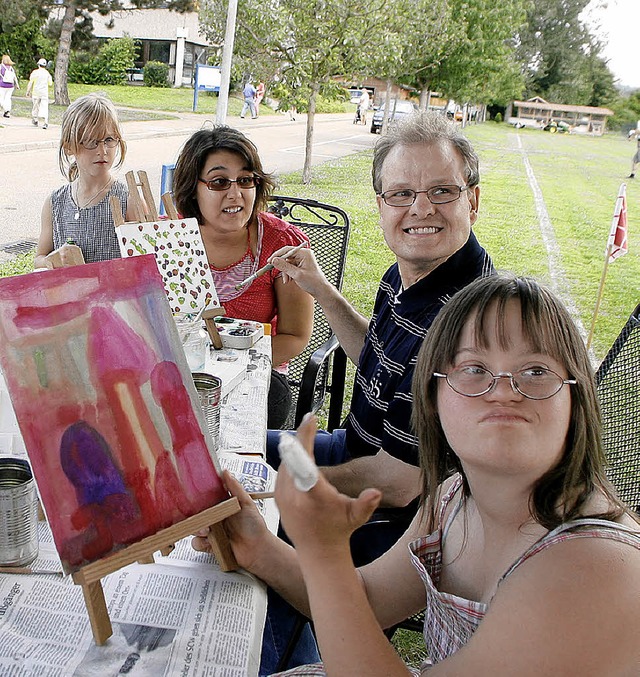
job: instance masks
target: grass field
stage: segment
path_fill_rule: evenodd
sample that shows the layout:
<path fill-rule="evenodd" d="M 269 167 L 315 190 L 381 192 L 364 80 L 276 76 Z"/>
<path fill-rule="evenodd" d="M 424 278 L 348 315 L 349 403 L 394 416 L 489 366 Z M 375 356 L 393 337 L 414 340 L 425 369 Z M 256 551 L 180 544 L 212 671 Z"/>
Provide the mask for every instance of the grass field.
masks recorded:
<path fill-rule="evenodd" d="M 480 215 L 474 231 L 492 256 L 496 267 L 532 276 L 554 284 L 525 163 L 526 156 L 541 190 L 556 242 L 551 250 L 560 279 L 559 289 L 588 332 L 590 326 L 604 263 L 604 252 L 618 189 L 627 174 L 635 147 L 620 136 L 586 137 L 543 133 L 537 130 L 516 130 L 505 125 L 487 124 L 468 127 L 467 133 L 479 153 L 481 164 L 481 193 Z M 370 177 L 371 151 L 314 167 L 312 185 L 302 185 L 300 172 L 284 176 L 277 190 L 283 194 L 313 198 L 343 207 L 351 217 L 352 228 L 343 292 L 362 313 L 370 314 L 378 281 L 393 259 L 382 239 Z M 640 185 L 631 179 L 626 182 L 629 230 L 629 253 L 609 266 L 593 342 L 595 360 L 600 361 L 639 300 L 640 293 Z M 0 276 L 25 271 L 30 266 L 28 260 L 17 259 L 0 267 Z"/>
<path fill-rule="evenodd" d="M 532 276 L 552 284 L 549 257 L 541 231 L 533 193 L 527 177 L 524 159 L 526 155 L 541 190 L 556 241 L 552 252 L 566 289 L 561 284 L 559 290 L 569 305 L 575 307 L 578 317 L 587 331 L 590 327 L 604 262 L 604 252 L 619 186 L 625 179 L 635 147 L 620 136 L 588 137 L 549 134 L 536 130 L 515 130 L 507 126 L 489 123 L 468 128 L 467 133 L 479 153 L 481 164 L 481 196 L 480 215 L 474 231 L 492 256 L 496 267 Z M 344 286 L 345 295 L 365 314 L 372 308 L 377 280 L 393 259 L 381 237 L 370 176 L 371 152 L 315 167 L 311 186 L 302 185 L 300 174 L 287 175 L 279 189 L 282 193 L 311 197 L 341 206 L 351 215 L 352 229 Z M 640 186 L 628 179 L 627 196 L 629 231 L 629 253 L 609 266 L 593 342 L 594 357 L 599 362 L 640 299 L 640 219 L 637 209 L 640 199 Z"/>
<path fill-rule="evenodd" d="M 156 88 L 133 85 L 90 85 L 69 83 L 68 87 L 69 97 L 71 101 L 83 95 L 94 92 L 100 92 L 109 97 L 119 109 L 120 121 L 164 119 L 175 117 L 175 113 L 192 113 L 194 92 L 191 88 Z M 21 83 L 21 89 L 15 92 L 12 99 L 12 115 L 19 117 L 31 117 L 31 100 L 24 97 L 27 81 Z M 196 113 L 209 116 L 216 113 L 218 98 L 214 93 L 199 93 Z M 240 114 L 243 103 L 240 93 L 231 93 L 228 102 L 228 115 L 235 116 Z M 60 124 L 66 107 L 50 103 L 49 110 L 50 123 Z M 344 112 L 352 112 L 356 107 L 346 102 L 342 104 L 331 102 L 328 110 L 323 110 L 323 103 L 321 99 L 318 103 L 318 112 L 335 112 L 337 105 Z M 278 115 L 277 112 L 263 102 L 260 108 L 260 116 Z"/>

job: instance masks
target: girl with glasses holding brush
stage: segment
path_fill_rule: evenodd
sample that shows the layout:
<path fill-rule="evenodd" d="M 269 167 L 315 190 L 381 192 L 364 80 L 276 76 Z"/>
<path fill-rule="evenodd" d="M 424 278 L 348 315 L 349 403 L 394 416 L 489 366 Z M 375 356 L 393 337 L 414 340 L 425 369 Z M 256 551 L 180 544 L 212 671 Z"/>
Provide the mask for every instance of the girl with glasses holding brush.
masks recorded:
<path fill-rule="evenodd" d="M 70 240 L 78 246 L 85 263 L 121 258 L 109 198 L 114 195 L 119 200 L 122 212 L 126 215 L 128 190 L 125 184 L 116 180 L 112 173 L 113 168 L 119 168 L 124 162 L 126 150 L 115 107 L 105 96 L 90 94 L 73 101 L 63 115 L 59 151 L 59 167 L 69 183 L 54 191 L 44 204 L 41 219 L 41 230 L 35 260 L 35 268 L 49 268 L 71 265 L 80 262 L 78 249 L 67 244 Z M 60 256 L 47 256 L 55 250 Z"/>
<path fill-rule="evenodd" d="M 286 280 L 278 269 L 271 269 L 247 284 L 241 284 L 266 265 L 276 253 L 286 256 L 287 251 L 309 240 L 301 230 L 266 212 L 267 200 L 275 185 L 272 176 L 264 171 L 257 149 L 251 141 L 239 131 L 223 124 L 196 132 L 187 140 L 178 157 L 173 176 L 173 192 L 177 209 L 181 216 L 197 218 L 218 297 L 225 309 L 227 316 L 271 324 L 273 365 L 279 365 L 272 375 L 269 397 L 268 428 L 280 428 L 286 420 L 291 400 L 291 394 L 285 375 L 287 362 L 301 352 L 308 343 L 313 323 L 313 299 L 292 280 Z"/>

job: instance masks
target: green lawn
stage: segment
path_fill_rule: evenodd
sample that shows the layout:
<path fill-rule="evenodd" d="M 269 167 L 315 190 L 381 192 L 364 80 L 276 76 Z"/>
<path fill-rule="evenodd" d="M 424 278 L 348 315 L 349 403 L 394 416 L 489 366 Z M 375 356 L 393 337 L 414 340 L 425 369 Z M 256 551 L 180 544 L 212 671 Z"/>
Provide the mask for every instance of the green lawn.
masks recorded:
<path fill-rule="evenodd" d="M 69 83 L 68 88 L 71 101 L 88 93 L 99 92 L 109 97 L 119 109 L 120 121 L 164 119 L 175 117 L 175 113 L 193 113 L 193 90 L 188 88 L 154 88 L 130 85 L 88 85 Z M 22 88 L 15 93 L 12 100 L 12 115 L 19 117 L 27 117 L 31 115 L 31 100 L 24 97 L 27 83 L 23 83 Z M 209 116 L 216 111 L 218 97 L 210 93 L 199 94 L 197 113 Z M 59 125 L 66 107 L 50 103 L 49 112 L 50 122 Z M 229 115 L 239 115 L 242 107 L 241 99 L 233 95 L 229 98 L 228 111 Z M 271 108 L 263 105 L 260 110 L 261 115 L 276 114 Z"/>
<path fill-rule="evenodd" d="M 540 229 L 532 191 L 529 185 L 519 139 L 541 189 L 557 243 L 556 257 L 579 317 L 587 331 L 590 327 L 604 261 L 604 252 L 619 186 L 625 180 L 635 148 L 620 136 L 588 137 L 549 134 L 538 130 L 515 130 L 508 126 L 490 123 L 467 128 L 467 133 L 480 155 L 482 192 L 479 218 L 475 228 L 478 238 L 491 254 L 497 268 L 533 276 L 546 282 L 551 282 L 547 253 Z M 370 176 L 371 152 L 313 168 L 313 185 L 303 186 L 299 173 L 285 177 L 279 190 L 286 194 L 311 197 L 338 205 L 349 212 L 352 222 L 352 231 L 343 292 L 365 315 L 372 307 L 377 281 L 392 259 L 381 237 Z M 628 179 L 627 196 L 629 228 L 629 254 L 609 266 L 593 342 L 594 355 L 599 362 L 640 299 L 640 234 L 636 206 L 640 199 L 640 185 Z"/>
<path fill-rule="evenodd" d="M 620 136 L 588 137 L 550 134 L 536 130 L 515 130 L 505 125 L 487 124 L 469 127 L 467 133 L 480 154 L 482 192 L 479 218 L 475 228 L 478 238 L 491 254 L 497 267 L 550 282 L 548 258 L 538 222 L 532 191 L 528 183 L 523 156 L 525 151 L 542 193 L 557 242 L 556 259 L 567 284 L 567 291 L 585 328 L 589 330 L 604 261 L 604 252 L 618 189 L 628 172 L 634 146 Z M 282 177 L 278 191 L 284 194 L 313 198 L 338 205 L 350 214 L 352 225 L 351 237 L 343 292 L 365 315 L 371 312 L 378 280 L 393 258 L 382 239 L 370 177 L 371 151 L 314 167 L 312 185 L 303 185 L 299 172 Z M 640 184 L 627 180 L 627 197 L 629 228 L 629 253 L 609 266 L 593 343 L 595 358 L 601 359 L 638 301 L 640 286 L 640 233 L 637 206 L 640 200 Z M 0 266 L 0 274 L 11 274 L 13 265 Z M 154 90 L 163 94 L 182 90 Z"/>
<path fill-rule="evenodd" d="M 136 85 L 90 85 L 69 83 L 68 88 L 70 101 L 88 93 L 97 92 L 105 94 L 115 103 L 119 110 L 120 121 L 164 119 L 175 117 L 174 113 L 192 113 L 194 93 L 191 88 L 159 88 Z M 27 81 L 21 83 L 21 89 L 16 91 L 12 99 L 12 115 L 19 117 L 29 117 L 31 113 L 31 100 L 24 97 Z M 218 97 L 212 93 L 207 92 L 199 94 L 196 113 L 211 117 L 217 110 Z M 343 112 L 352 112 L 356 107 L 347 102 L 340 104 L 333 102 L 325 103 L 319 99 L 317 112 L 336 112 L 337 107 Z M 240 115 L 243 103 L 240 93 L 231 93 L 228 102 L 228 114 L 234 116 Z M 59 125 L 66 107 L 50 103 L 49 112 L 50 122 Z M 260 107 L 260 116 L 277 115 L 276 111 L 264 103 Z"/>

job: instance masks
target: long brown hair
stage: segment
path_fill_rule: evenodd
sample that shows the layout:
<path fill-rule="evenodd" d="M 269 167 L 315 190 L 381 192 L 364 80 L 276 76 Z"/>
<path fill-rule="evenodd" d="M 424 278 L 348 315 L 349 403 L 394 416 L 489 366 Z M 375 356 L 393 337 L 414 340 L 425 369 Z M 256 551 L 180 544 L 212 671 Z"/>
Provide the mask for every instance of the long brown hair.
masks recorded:
<path fill-rule="evenodd" d="M 413 383 L 414 410 L 412 420 L 418 439 L 423 481 L 422 498 L 427 510 L 428 525 L 433 529 L 435 522 L 435 504 L 438 485 L 455 470 L 464 475 L 460 461 L 448 443 L 438 417 L 437 384 L 432 373 L 445 371 L 453 364 L 462 331 L 470 320 L 474 323 L 475 340 L 479 346 L 487 346 L 489 333 L 495 327 L 487 327 L 488 310 L 495 308 L 499 326 L 495 328 L 501 345 L 508 346 L 509 339 L 502 324 L 507 303 L 514 299 L 519 301 L 523 331 L 533 350 L 550 356 L 562 364 L 577 383 L 571 387 L 571 413 L 564 453 L 560 461 L 536 482 L 530 498 L 530 511 L 533 519 L 550 530 L 564 522 L 581 516 L 583 507 L 596 488 L 605 494 L 612 508 L 606 513 L 593 516 L 605 519 L 614 519 L 626 511 L 604 474 L 605 458 L 601 438 L 601 419 L 593 372 L 583 340 L 566 308 L 549 290 L 531 279 L 502 274 L 479 279 L 460 291 L 447 303 L 432 325 L 418 355 Z M 469 496 L 469 486 L 464 479 L 464 495 Z"/>

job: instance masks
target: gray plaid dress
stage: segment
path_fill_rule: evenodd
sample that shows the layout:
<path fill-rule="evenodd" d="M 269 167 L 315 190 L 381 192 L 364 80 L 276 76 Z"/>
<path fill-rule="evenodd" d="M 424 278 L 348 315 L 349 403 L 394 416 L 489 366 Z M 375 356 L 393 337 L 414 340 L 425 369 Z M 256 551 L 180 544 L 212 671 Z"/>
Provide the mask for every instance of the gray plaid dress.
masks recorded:
<path fill-rule="evenodd" d="M 79 210 L 79 219 L 74 219 L 78 209 L 71 192 L 71 184 L 67 184 L 53 192 L 51 197 L 52 211 L 54 249 L 57 249 L 71 239 L 81 248 L 85 262 L 89 263 L 117 258 L 121 257 L 109 200 L 112 194 L 119 199 L 123 215 L 126 214 L 128 191 L 126 185 L 118 181 L 114 181 L 104 198 L 96 205 Z"/>

